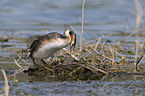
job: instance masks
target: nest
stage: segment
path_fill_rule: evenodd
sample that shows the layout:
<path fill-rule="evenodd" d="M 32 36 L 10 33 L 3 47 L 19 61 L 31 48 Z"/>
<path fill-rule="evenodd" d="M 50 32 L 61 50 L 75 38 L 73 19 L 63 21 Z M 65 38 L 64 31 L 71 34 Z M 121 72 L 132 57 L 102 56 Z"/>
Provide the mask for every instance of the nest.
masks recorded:
<path fill-rule="evenodd" d="M 56 78 L 59 80 L 99 80 L 105 77 L 109 77 L 120 76 L 122 72 L 125 72 L 133 70 L 131 69 L 134 65 L 132 60 L 125 60 L 129 58 L 127 58 L 122 55 L 124 52 L 128 54 L 132 53 L 133 55 L 134 51 L 130 50 L 127 50 L 123 51 L 124 47 L 126 48 L 127 45 L 125 44 L 126 45 L 106 44 L 108 43 L 99 44 L 100 41 L 98 39 L 98 42 L 96 44 L 92 43 L 96 41 L 97 40 L 93 40 L 95 41 L 87 42 L 82 46 L 81 52 L 79 46 L 76 47 L 75 52 L 71 52 L 68 50 L 64 48 L 62 50 L 59 55 L 57 54 L 54 56 L 58 59 L 54 60 L 49 60 L 52 62 L 50 62 L 45 65 L 40 64 L 40 65 L 30 68 L 26 71 L 29 75 L 34 76 L 38 76 L 42 77 L 42 76 L 50 78 L 50 77 L 55 78 Z M 136 64 L 137 65 L 140 63 L 143 58 L 143 55 L 141 55 Z M 143 71 L 136 66 L 136 70 Z"/>
<path fill-rule="evenodd" d="M 25 72 L 29 72 L 27 73 L 31 76 L 38 76 L 36 77 L 42 76 L 40 77 L 44 76 L 50 78 L 50 77 L 55 78 L 61 80 L 99 80 L 103 78 L 103 76 L 107 75 L 106 74 L 98 71 L 96 71 L 87 66 L 82 62 L 71 62 L 67 63 L 59 64 L 59 62 L 55 61 L 57 62 L 54 62 L 50 64 L 48 64 L 44 66 L 40 66 L 29 68 L 30 69 L 23 71 Z"/>

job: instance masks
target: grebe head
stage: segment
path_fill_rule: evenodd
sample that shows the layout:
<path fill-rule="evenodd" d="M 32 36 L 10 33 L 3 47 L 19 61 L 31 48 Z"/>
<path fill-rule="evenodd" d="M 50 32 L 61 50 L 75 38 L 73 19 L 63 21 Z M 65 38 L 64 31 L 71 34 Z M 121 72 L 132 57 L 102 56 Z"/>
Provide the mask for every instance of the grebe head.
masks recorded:
<path fill-rule="evenodd" d="M 69 48 L 74 50 L 76 43 L 76 34 L 71 30 L 66 30 L 64 33 L 64 35 L 70 38 L 71 38 L 70 46 L 71 47 Z"/>

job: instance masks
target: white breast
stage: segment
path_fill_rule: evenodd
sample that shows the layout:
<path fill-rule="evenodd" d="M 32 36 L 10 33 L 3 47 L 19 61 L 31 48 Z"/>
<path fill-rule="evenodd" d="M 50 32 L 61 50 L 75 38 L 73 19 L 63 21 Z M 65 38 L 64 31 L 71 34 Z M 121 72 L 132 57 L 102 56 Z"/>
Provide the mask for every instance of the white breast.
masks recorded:
<path fill-rule="evenodd" d="M 58 39 L 51 40 L 50 42 L 46 42 L 42 45 L 41 46 L 35 53 L 34 51 L 33 58 L 38 59 L 44 59 L 51 56 L 53 53 L 65 47 L 70 43 L 70 39 L 66 40 L 58 38 Z"/>

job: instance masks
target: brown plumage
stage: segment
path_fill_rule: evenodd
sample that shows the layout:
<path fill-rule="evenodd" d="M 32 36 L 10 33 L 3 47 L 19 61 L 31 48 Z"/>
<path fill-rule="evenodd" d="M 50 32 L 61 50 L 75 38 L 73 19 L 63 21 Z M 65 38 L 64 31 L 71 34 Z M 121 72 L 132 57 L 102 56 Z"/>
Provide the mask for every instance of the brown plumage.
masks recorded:
<path fill-rule="evenodd" d="M 66 30 L 64 33 L 64 35 L 61 34 L 56 32 L 49 33 L 38 37 L 33 41 L 29 49 L 30 53 L 29 52 L 29 56 L 32 60 L 35 66 L 36 64 L 35 59 L 40 59 L 45 65 L 46 63 L 43 59 L 50 57 L 52 54 L 61 49 L 69 45 L 69 44 L 71 45 L 70 48 L 74 48 L 76 43 L 76 36 L 74 32 L 70 30 Z"/>

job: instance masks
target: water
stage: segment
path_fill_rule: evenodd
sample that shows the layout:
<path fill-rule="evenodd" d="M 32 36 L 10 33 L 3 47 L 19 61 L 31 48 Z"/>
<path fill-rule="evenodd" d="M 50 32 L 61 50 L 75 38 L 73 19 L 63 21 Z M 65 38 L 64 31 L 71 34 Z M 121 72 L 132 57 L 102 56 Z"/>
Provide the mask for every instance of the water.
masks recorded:
<path fill-rule="evenodd" d="M 94 96 L 98 95 L 105 96 L 103 95 L 111 96 L 115 96 L 119 94 L 123 96 L 123 95 L 127 95 L 132 94 L 143 96 L 143 94 L 145 94 L 144 89 L 141 88 L 144 86 L 140 84 L 145 83 L 144 81 L 138 81 L 132 82 L 134 81 L 120 82 L 110 82 L 112 83 L 104 82 L 94 81 L 90 82 L 86 81 L 80 82 L 71 81 L 73 82 L 48 82 L 50 83 L 43 82 L 27 83 L 21 82 L 19 85 L 19 89 L 15 89 L 18 87 L 13 87 L 13 89 L 12 89 L 14 93 L 19 94 L 21 91 L 25 96 L 25 94 L 38 95 L 44 95 L 61 96 L 80 96 Z M 134 96 L 132 95 L 131 95 L 129 96 Z M 137 93 L 136 91 L 137 89 Z M 108 86 L 105 86 L 106 85 Z"/>
<path fill-rule="evenodd" d="M 13 49 L 26 49 L 27 45 L 31 43 L 31 40 L 28 40 L 30 36 L 41 35 L 52 31 L 56 31 L 62 33 L 66 29 L 71 29 L 67 26 L 71 25 L 81 34 L 81 12 L 82 0 L 62 0 L 60 1 L 52 0 L 6 0 L 1 0 L 0 7 L 0 37 L 12 37 L 6 42 L 0 42 L 0 69 L 4 68 L 4 69 L 9 71 L 12 67 L 16 70 L 19 68 L 14 64 L 14 60 L 18 57 L 12 52 L 7 50 L 8 48 Z M 44 79 L 39 80 L 35 79 L 29 80 L 30 77 L 26 74 L 22 73 L 17 77 L 19 81 L 18 86 L 15 86 L 13 82 L 10 85 L 10 93 L 14 95 L 20 95 L 20 93 L 27 95 L 77 95 L 81 96 L 86 95 L 108 95 L 112 96 L 119 95 L 123 96 L 126 95 L 138 95 L 143 96 L 145 89 L 144 75 L 132 75 L 129 79 L 128 76 L 117 78 L 112 82 L 112 80 L 108 79 L 104 81 L 69 81 L 59 82 L 59 80 L 54 82 L 47 80 L 42 80 Z M 136 17 L 134 13 L 136 13 L 135 5 L 134 0 L 86 0 L 85 7 L 84 28 L 84 32 L 83 36 L 88 40 L 92 39 L 99 38 L 103 35 L 114 34 L 110 36 L 103 39 L 105 40 L 110 40 L 114 43 L 119 40 L 123 38 L 129 34 L 135 32 L 136 21 Z M 128 45 L 133 45 L 133 42 L 137 40 L 141 43 L 143 43 L 145 38 L 145 34 L 142 30 L 139 34 L 143 35 L 138 38 L 134 35 L 126 39 L 125 43 Z M 144 0 L 140 0 L 143 10 L 143 15 L 140 28 L 145 25 L 144 20 L 145 22 L 145 5 L 144 7 L 145 2 Z M 4 86 L 4 82 L 1 73 L 0 85 L 0 89 L 3 89 Z M 24 59 L 29 63 L 31 63 L 31 60 L 24 57 Z M 22 66 L 26 66 L 24 62 L 19 62 Z M 135 79 L 136 76 L 141 76 L 141 78 Z M 145 60 L 142 60 L 143 65 Z M 107 83 L 108 85 L 104 87 Z M 34 82 L 27 82 L 32 81 Z"/>
<path fill-rule="evenodd" d="M 145 76 L 144 78 L 143 74 L 124 74 L 120 77 L 111 78 L 107 78 L 102 81 L 61 81 L 57 80 L 47 79 L 47 77 L 38 79 L 31 77 L 27 76 L 29 75 L 23 74 L 22 73 L 18 75 L 18 79 L 20 80 L 18 84 L 15 83 L 11 81 L 10 84 L 10 92 L 11 96 L 27 95 L 30 96 L 40 95 L 47 96 L 87 96 L 127 96 L 144 96 L 145 92 L 145 80 L 144 82 Z M 3 88 L 3 83 L 5 82 L 0 82 L 0 89 Z M 23 76 L 21 77 L 19 77 L 19 76 Z M 46 80 L 43 80 L 44 79 Z M 42 80 L 44 81 L 41 81 Z"/>

